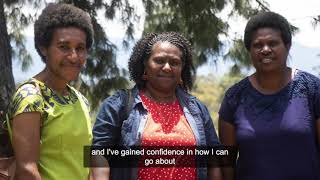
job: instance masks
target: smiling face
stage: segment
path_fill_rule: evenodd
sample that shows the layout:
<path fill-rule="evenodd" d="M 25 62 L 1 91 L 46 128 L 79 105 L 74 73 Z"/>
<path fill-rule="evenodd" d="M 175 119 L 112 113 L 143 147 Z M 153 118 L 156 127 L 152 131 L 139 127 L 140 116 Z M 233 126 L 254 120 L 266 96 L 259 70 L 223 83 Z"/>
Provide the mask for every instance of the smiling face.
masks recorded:
<path fill-rule="evenodd" d="M 250 54 L 252 62 L 257 71 L 263 72 L 278 71 L 286 68 L 286 64 L 288 53 L 290 48 L 290 44 L 285 45 L 282 39 L 280 31 L 272 28 L 259 28 L 253 35 L 252 40 L 250 46 Z"/>
<path fill-rule="evenodd" d="M 64 27 L 55 29 L 53 33 L 51 42 L 48 47 L 44 47 L 40 48 L 42 53 L 46 58 L 46 68 L 51 77 L 58 80 L 62 80 L 68 82 L 77 79 L 80 72 L 84 65 L 86 61 L 87 56 L 86 41 L 86 36 L 85 32 L 78 28 L 74 27 Z"/>
<path fill-rule="evenodd" d="M 158 42 L 153 45 L 150 57 L 145 63 L 145 73 L 142 78 L 146 80 L 146 88 L 152 88 L 164 92 L 170 92 L 174 91 L 176 87 L 179 83 L 181 78 L 181 75 L 183 64 L 181 57 L 182 57 L 182 53 L 179 48 L 172 44 L 168 42 Z"/>

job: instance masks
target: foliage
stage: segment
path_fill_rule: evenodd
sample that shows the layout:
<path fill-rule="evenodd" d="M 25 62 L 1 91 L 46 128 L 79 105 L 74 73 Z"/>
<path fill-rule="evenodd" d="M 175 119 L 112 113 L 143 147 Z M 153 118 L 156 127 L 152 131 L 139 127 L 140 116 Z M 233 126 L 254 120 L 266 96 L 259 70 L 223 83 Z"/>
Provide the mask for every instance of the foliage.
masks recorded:
<path fill-rule="evenodd" d="M 224 0 L 219 0 L 215 1 L 209 0 L 202 0 L 196 1 L 188 0 L 184 1 L 172 0 L 173 1 L 163 0 L 157 1 L 145 0 L 144 2 L 146 9 L 146 16 L 144 32 L 175 31 L 180 32 L 189 38 L 195 49 L 197 58 L 196 65 L 200 65 L 206 62 L 208 57 L 216 55 L 222 45 L 217 35 L 227 33 L 228 24 L 217 17 L 217 12 L 219 12 L 225 7 L 226 3 Z"/>
<path fill-rule="evenodd" d="M 223 10 L 229 2 L 233 8 L 229 16 L 238 15 L 248 17 L 261 9 L 268 9 L 263 0 L 252 0 L 248 1 L 244 0 L 199 0 L 195 1 L 189 0 L 182 1 L 174 0 L 161 0 L 157 1 L 147 0 L 142 0 L 145 6 L 146 14 L 144 33 L 162 31 L 178 31 L 189 38 L 195 50 L 196 58 L 195 64 L 198 65 L 208 62 L 208 59 L 216 60 L 220 53 L 223 45 L 219 38 L 219 35 L 226 35 L 229 26 L 227 21 L 218 17 L 217 14 Z M 106 19 L 112 20 L 119 16 L 119 20 L 126 28 L 126 34 L 123 41 L 123 46 L 128 47 L 129 42 L 133 40 L 134 29 L 134 25 L 138 18 L 132 4 L 127 0 L 111 0 L 107 1 L 99 0 L 94 1 L 82 0 L 57 0 L 54 2 L 62 2 L 72 4 L 88 12 L 92 20 L 95 33 L 94 40 L 94 44 L 89 56 L 86 66 L 79 81 L 75 83 L 79 88 L 89 99 L 92 103 L 93 108 L 97 107 L 101 99 L 105 98 L 115 89 L 125 88 L 129 83 L 125 77 L 127 74 L 126 70 L 119 68 L 116 63 L 116 57 L 117 47 L 109 40 L 107 35 L 99 22 L 97 17 L 98 11 L 103 11 Z M 26 51 L 22 29 L 34 21 L 34 15 L 23 14 L 19 9 L 26 5 L 33 6 L 36 10 L 47 1 L 39 0 L 34 1 L 28 0 L 6 0 L 8 25 L 11 29 L 10 34 L 12 45 L 16 46 L 15 50 L 13 54 L 16 58 L 21 60 L 24 70 L 31 64 L 31 57 Z M 257 8 L 253 8 L 254 1 L 258 5 Z"/>
<path fill-rule="evenodd" d="M 97 11 L 100 10 L 105 11 L 105 19 L 114 19 L 117 13 L 120 15 L 120 21 L 127 27 L 125 36 L 123 42 L 124 46 L 128 46 L 128 41 L 134 40 L 133 39 L 134 30 L 133 25 L 138 18 L 134 12 L 134 8 L 129 4 L 128 0 L 111 0 L 107 2 L 100 0 L 95 1 L 79 0 L 58 0 L 50 2 L 62 2 L 72 4 L 88 12 L 92 20 L 95 33 L 93 47 L 90 52 L 86 67 L 82 73 L 82 76 L 79 81 L 75 83 L 85 95 L 89 98 L 94 109 L 96 107 L 101 99 L 109 95 L 108 93 L 112 90 L 127 87 L 126 71 L 122 69 L 119 69 L 116 63 L 116 54 L 117 48 L 107 37 L 104 30 L 97 20 Z M 7 20 L 8 37 L 10 38 L 11 45 L 6 47 L 11 54 L 13 58 L 19 60 L 22 65 L 22 70 L 27 70 L 32 63 L 31 57 L 25 45 L 26 44 L 23 29 L 34 22 L 36 14 L 27 14 L 20 11 L 26 6 L 38 11 L 47 2 L 42 0 L 30 1 L 32 0 L 5 0 L 3 4 L 5 8 L 5 17 L 0 17 Z M 14 47 L 11 52 L 11 47 L 12 45 Z"/>
<path fill-rule="evenodd" d="M 235 83 L 241 80 L 244 76 L 243 74 L 236 74 L 226 73 L 224 76 L 220 77 L 216 77 L 211 74 L 210 74 L 206 76 L 199 76 L 196 81 L 194 90 L 191 93 L 195 96 L 202 102 L 206 105 L 209 111 L 214 123 L 214 125 L 217 131 L 218 123 L 218 113 L 220 106 L 221 103 L 223 99 L 225 91 Z"/>
<path fill-rule="evenodd" d="M 241 15 L 247 18 L 258 12 L 258 10 L 268 10 L 267 4 L 262 0 L 236 0 L 232 1 L 220 0 L 199 0 L 195 1 L 189 0 L 182 1 L 174 0 L 161 0 L 157 1 L 147 0 L 142 0 L 145 7 L 146 15 L 144 30 L 144 34 L 148 32 L 169 31 L 176 31 L 180 32 L 189 38 L 195 50 L 196 59 L 195 62 L 196 66 L 206 63 L 210 59 L 217 59 L 221 54 L 221 48 L 223 45 L 219 38 L 222 34 L 226 35 L 229 26 L 227 21 L 220 18 L 216 15 L 221 12 L 229 2 L 233 6 L 230 16 Z M 59 0 L 66 3 L 71 3 L 87 11 L 90 15 L 94 24 L 95 34 L 95 43 L 82 76 L 82 80 L 80 90 L 86 94 L 90 99 L 94 108 L 97 107 L 101 99 L 108 96 L 115 89 L 119 89 L 128 86 L 128 81 L 124 78 L 126 71 L 117 67 L 116 62 L 115 55 L 117 48 L 108 39 L 103 29 L 97 20 L 97 10 L 104 10 L 106 19 L 114 19 L 118 11 L 121 21 L 126 27 L 126 37 L 122 43 L 127 47 L 129 41 L 133 40 L 134 26 L 134 22 L 138 19 L 135 10 L 128 0 L 94 1 L 93 3 L 83 0 Z M 234 53 L 230 50 L 229 59 L 239 59 L 240 65 L 235 65 L 232 72 L 235 74 L 240 74 L 240 68 L 248 61 L 241 53 Z M 258 4 L 257 8 L 253 8 L 252 2 Z M 241 46 L 234 46 L 236 51 Z"/>
<path fill-rule="evenodd" d="M 250 55 L 245 46 L 242 37 L 236 37 L 231 41 L 233 41 L 229 50 L 224 56 L 223 54 L 223 59 L 226 61 L 231 61 L 235 64 L 231 67 L 230 72 L 230 73 L 235 74 L 240 74 L 242 70 L 249 70 L 252 68 L 251 64 Z M 292 34 L 298 33 L 299 29 L 291 24 L 290 23 Z"/>
<path fill-rule="evenodd" d="M 313 28 L 314 26 L 314 28 L 320 24 L 320 15 L 316 15 L 318 16 L 313 17 L 312 22 L 311 21 Z"/>
<path fill-rule="evenodd" d="M 14 48 L 12 50 L 12 57 L 20 61 L 22 65 L 22 70 L 25 71 L 29 68 L 32 63 L 32 59 L 25 45 L 26 41 L 25 37 L 23 33 L 24 28 L 28 26 L 29 24 L 33 22 L 33 19 L 35 14 L 27 13 L 23 13 L 21 10 L 25 4 L 29 4 L 31 9 L 32 8 L 37 8 L 41 5 L 41 0 L 32 1 L 30 0 L 10 0 L 12 1 L 6 0 L 8 1 L 4 1 L 5 11 L 5 17 L 7 22 L 8 32 L 11 44 Z"/>
<path fill-rule="evenodd" d="M 221 56 L 223 45 L 219 37 L 221 35 L 226 35 L 229 27 L 228 23 L 226 19 L 221 19 L 218 15 L 229 3 L 232 7 L 230 16 L 240 15 L 246 18 L 248 18 L 260 10 L 268 10 L 267 5 L 263 0 L 249 0 L 251 1 L 243 0 L 235 0 L 231 1 L 221 0 L 196 0 L 198 1 L 188 0 L 183 1 L 175 0 L 161 0 L 157 1 L 147 0 L 143 0 L 146 10 L 146 16 L 144 34 L 150 32 L 172 31 L 176 31 L 180 32 L 189 39 L 195 49 L 196 57 L 195 65 L 198 66 L 210 61 L 217 61 L 217 56 Z M 253 3 L 259 4 L 256 8 L 253 7 Z"/>
<path fill-rule="evenodd" d="M 126 34 L 122 43 L 126 46 L 129 41 L 133 40 L 133 36 L 134 32 L 133 25 L 137 18 L 134 12 L 134 8 L 129 4 L 128 0 L 112 0 L 107 2 L 100 0 L 94 2 L 83 0 L 61 0 L 58 2 L 62 2 L 72 4 L 88 12 L 92 20 L 95 34 L 94 35 L 94 43 L 87 61 L 86 66 L 82 73 L 81 78 L 79 78 L 79 82 L 76 82 L 81 92 L 83 92 L 89 99 L 92 104 L 93 109 L 97 107 L 102 99 L 108 96 L 112 90 L 124 88 L 129 84 L 125 77 L 127 72 L 123 69 L 119 69 L 116 63 L 116 56 L 117 48 L 108 38 L 103 27 L 99 24 L 97 14 L 98 10 L 104 11 L 105 18 L 111 20 L 115 18 L 117 12 L 119 12 L 121 21 L 126 27 Z"/>
<path fill-rule="evenodd" d="M 230 72 L 233 74 L 240 74 L 242 69 L 246 68 L 248 71 L 251 67 L 251 64 L 250 57 L 249 53 L 245 47 L 244 43 L 242 39 L 237 39 L 233 40 L 233 45 L 230 49 L 228 53 L 223 56 L 223 58 L 226 62 L 226 60 L 230 60 L 234 62 L 234 65 L 231 67 Z"/>
<path fill-rule="evenodd" d="M 320 15 L 318 15 L 314 17 L 313 18 L 312 22 L 311 22 L 313 27 L 315 28 L 320 25 Z M 317 55 L 320 57 L 320 54 Z M 317 70 L 319 69 L 318 67 Z M 320 72 L 319 75 L 320 77 Z"/>

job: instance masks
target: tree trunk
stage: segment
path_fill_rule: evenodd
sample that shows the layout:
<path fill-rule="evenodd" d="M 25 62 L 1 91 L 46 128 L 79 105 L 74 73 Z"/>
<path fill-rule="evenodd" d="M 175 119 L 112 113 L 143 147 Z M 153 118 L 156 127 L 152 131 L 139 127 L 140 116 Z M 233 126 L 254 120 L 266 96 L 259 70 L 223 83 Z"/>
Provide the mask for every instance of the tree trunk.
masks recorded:
<path fill-rule="evenodd" d="M 9 103 L 12 95 L 15 89 L 14 76 L 13 78 L 12 67 L 12 60 L 11 51 L 12 51 L 11 47 L 8 33 L 6 23 L 6 19 L 4 9 L 4 0 L 0 0 L 0 77 L 0 111 L 6 111 L 7 106 Z"/>

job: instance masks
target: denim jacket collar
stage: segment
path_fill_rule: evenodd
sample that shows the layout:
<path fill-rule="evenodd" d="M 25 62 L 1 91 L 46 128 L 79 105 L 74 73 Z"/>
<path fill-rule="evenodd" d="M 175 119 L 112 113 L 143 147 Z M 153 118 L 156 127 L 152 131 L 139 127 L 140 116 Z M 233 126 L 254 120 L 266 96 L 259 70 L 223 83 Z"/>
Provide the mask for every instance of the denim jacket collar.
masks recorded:
<path fill-rule="evenodd" d="M 196 106 L 196 101 L 195 103 L 196 98 L 195 97 L 188 94 L 183 88 L 179 87 L 177 87 L 176 90 L 176 94 L 178 101 L 179 99 L 180 104 L 183 104 L 189 107 L 190 109 L 190 113 L 194 115 L 195 114 L 199 114 L 200 112 L 193 106 Z M 133 108 L 135 108 L 136 105 L 140 103 L 142 103 L 141 97 L 139 95 L 139 90 L 136 84 L 131 90 L 132 94 L 132 95 L 134 98 Z"/>

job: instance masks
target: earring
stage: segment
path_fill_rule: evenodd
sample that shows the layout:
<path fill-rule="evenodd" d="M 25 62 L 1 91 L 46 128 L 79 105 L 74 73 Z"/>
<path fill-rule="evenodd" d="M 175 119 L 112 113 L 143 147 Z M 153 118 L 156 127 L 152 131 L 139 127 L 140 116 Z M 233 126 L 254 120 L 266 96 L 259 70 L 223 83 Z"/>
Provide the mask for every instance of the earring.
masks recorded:
<path fill-rule="evenodd" d="M 183 81 L 182 78 L 180 78 L 179 85 L 183 85 Z"/>
<path fill-rule="evenodd" d="M 142 80 L 146 81 L 147 79 L 147 75 L 144 69 L 144 72 L 142 76 Z"/>

